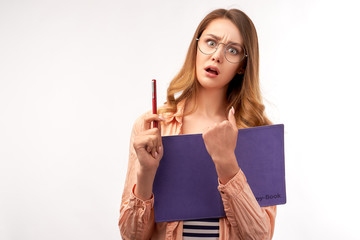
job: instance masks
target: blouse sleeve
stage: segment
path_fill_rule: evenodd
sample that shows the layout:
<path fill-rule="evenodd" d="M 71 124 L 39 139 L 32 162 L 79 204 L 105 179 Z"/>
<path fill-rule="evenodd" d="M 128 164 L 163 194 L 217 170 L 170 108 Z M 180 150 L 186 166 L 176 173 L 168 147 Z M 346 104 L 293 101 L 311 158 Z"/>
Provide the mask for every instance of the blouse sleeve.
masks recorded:
<path fill-rule="evenodd" d="M 118 224 L 122 238 L 126 240 L 129 239 L 133 240 L 140 239 L 150 239 L 155 224 L 154 217 L 154 212 L 153 208 L 154 200 L 153 196 L 148 200 L 144 201 L 135 196 L 134 191 L 136 184 L 136 176 L 139 165 L 134 147 L 133 146 L 134 138 L 138 132 L 140 132 L 143 127 L 144 118 L 145 114 L 144 114 L 135 121 L 132 131 L 130 141 L 129 152 L 128 167 L 127 172 L 122 198 L 120 210 L 120 215 L 119 219 Z"/>
<path fill-rule="evenodd" d="M 238 173 L 228 182 L 224 185 L 219 182 L 218 189 L 221 195 L 227 219 L 233 229 L 241 239 L 254 239 L 258 240 L 262 239 L 267 240 L 272 238 L 274 230 L 276 211 L 276 206 L 260 207 L 248 184 L 245 176 L 241 169 L 240 169 Z"/>

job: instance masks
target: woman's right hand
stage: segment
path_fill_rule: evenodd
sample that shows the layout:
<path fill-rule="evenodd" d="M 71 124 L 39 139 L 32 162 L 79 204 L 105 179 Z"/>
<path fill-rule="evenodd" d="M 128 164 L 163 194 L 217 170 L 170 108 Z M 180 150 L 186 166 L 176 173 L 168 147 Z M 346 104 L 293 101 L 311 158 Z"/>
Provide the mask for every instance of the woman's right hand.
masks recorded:
<path fill-rule="evenodd" d="M 140 166 L 142 172 L 153 173 L 155 174 L 158 167 L 161 159 L 163 155 L 163 150 L 161 134 L 161 126 L 160 122 L 165 120 L 156 114 L 150 114 L 144 118 L 144 128 L 140 133 L 135 136 L 133 144 L 134 149 L 135 149 Z M 151 123 L 154 121 L 159 121 L 158 128 L 151 128 Z"/>

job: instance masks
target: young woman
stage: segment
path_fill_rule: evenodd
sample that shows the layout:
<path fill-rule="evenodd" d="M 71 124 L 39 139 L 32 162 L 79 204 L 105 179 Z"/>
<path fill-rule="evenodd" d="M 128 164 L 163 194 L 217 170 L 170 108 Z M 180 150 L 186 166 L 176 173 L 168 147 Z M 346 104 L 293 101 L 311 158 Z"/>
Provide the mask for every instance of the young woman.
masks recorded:
<path fill-rule="evenodd" d="M 230 239 L 271 239 L 273 235 L 276 211 L 276 206 L 260 207 L 255 198 L 248 184 L 245 176 L 238 164 L 234 153 L 239 128 L 245 128 L 271 124 L 264 112 L 265 108 L 262 102 L 259 84 L 259 58 L 257 34 L 253 23 L 242 11 L 235 9 L 228 10 L 222 9 L 217 9 L 206 16 L 199 25 L 191 42 L 184 65 L 178 74 L 171 82 L 167 92 L 167 101 L 163 107 L 159 109 L 161 116 L 148 112 L 136 120 L 132 131 L 127 175 L 121 203 L 119 226 L 121 234 L 124 239 L 193 239 Z M 219 183 L 218 188 L 223 201 L 226 217 L 218 219 L 155 223 L 154 218 L 152 186 L 159 163 L 163 155 L 161 135 L 202 134 L 206 148 L 214 163 L 218 175 Z M 152 121 L 158 121 L 159 128 L 151 128 Z M 175 99 L 174 94 L 180 92 L 180 96 Z"/>

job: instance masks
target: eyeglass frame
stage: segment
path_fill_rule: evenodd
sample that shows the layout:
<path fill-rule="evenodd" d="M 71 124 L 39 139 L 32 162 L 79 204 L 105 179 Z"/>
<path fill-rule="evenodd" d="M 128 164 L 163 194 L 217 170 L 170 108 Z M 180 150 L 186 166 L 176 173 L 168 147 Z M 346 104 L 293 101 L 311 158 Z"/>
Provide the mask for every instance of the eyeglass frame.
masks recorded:
<path fill-rule="evenodd" d="M 242 61 L 249 56 L 247 55 L 245 47 L 241 46 L 243 48 L 244 52 L 244 57 L 238 62 L 232 62 L 227 59 L 226 54 L 226 50 L 229 45 L 231 45 L 231 43 L 229 43 L 225 45 L 225 43 L 219 42 L 217 44 L 215 48 L 214 52 L 210 53 L 205 53 L 200 49 L 199 45 L 199 41 L 201 37 L 201 36 L 198 38 L 196 38 L 197 43 L 197 47 L 200 51 L 201 52 L 206 55 L 210 55 L 215 53 L 217 50 L 220 44 L 223 44 L 224 46 L 224 56 L 226 60 L 230 63 L 237 64 L 235 63 L 240 63 Z"/>

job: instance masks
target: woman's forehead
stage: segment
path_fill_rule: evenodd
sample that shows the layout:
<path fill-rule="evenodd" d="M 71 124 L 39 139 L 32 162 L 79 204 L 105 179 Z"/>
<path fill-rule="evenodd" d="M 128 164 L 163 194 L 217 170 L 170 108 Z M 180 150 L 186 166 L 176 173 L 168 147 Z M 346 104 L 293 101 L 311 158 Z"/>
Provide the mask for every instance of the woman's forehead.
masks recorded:
<path fill-rule="evenodd" d="M 239 30 L 233 22 L 232 22 L 228 19 L 216 19 L 212 21 L 211 21 L 208 26 L 204 29 L 203 35 L 210 34 L 217 36 L 222 39 L 228 41 L 236 42 L 241 43 L 243 42 L 241 34 Z"/>

